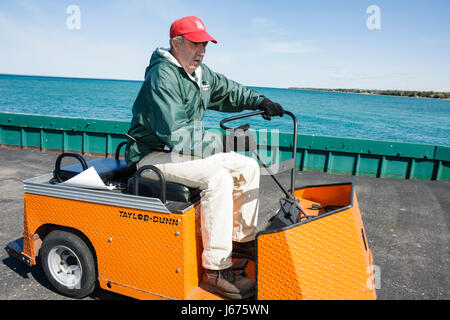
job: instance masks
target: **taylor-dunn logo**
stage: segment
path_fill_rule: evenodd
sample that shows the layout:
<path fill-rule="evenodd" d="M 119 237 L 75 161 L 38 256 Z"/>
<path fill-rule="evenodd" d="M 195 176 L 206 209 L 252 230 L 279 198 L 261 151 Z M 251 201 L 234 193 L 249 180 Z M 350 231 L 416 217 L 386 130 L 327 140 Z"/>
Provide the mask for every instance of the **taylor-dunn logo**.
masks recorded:
<path fill-rule="evenodd" d="M 119 217 L 134 220 L 140 222 L 150 222 L 163 224 L 168 225 L 173 225 L 178 226 L 179 219 L 176 219 L 159 216 L 153 216 L 145 214 L 139 214 L 132 212 L 123 210 L 119 210 Z"/>

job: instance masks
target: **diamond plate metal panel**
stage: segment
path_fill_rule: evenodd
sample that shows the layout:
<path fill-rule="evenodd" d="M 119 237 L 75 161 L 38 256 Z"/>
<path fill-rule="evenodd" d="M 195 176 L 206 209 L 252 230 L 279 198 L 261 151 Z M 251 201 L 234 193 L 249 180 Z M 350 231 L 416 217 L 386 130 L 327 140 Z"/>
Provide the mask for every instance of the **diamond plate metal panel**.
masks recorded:
<path fill-rule="evenodd" d="M 73 228 L 83 233 L 90 241 L 95 249 L 98 265 L 98 276 L 104 280 L 124 285 L 168 298 L 184 299 L 198 284 L 198 243 L 196 230 L 195 207 L 184 214 L 171 214 L 140 210 L 58 198 L 32 194 L 25 194 L 26 216 L 26 234 L 33 235 L 39 227 L 46 224 L 53 224 Z M 27 250 L 32 251 L 31 247 Z"/>
<path fill-rule="evenodd" d="M 370 268 L 371 262 L 370 251 L 362 238 L 364 232 L 355 194 L 353 194 L 353 206 L 345 210 L 332 214 L 325 214 L 308 222 L 275 232 L 260 234 L 257 239 L 258 260 L 257 273 L 258 299 L 355 299 L 376 298 L 375 290 L 369 287 L 371 280 Z"/>

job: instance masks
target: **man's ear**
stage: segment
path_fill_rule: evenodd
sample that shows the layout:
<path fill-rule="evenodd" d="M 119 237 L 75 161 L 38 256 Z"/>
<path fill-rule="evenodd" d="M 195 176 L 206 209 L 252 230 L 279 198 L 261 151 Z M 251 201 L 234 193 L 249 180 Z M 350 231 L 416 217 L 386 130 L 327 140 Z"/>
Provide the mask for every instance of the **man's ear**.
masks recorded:
<path fill-rule="evenodd" d="M 172 48 L 178 51 L 180 49 L 181 45 L 181 39 L 178 37 L 173 37 L 175 38 L 171 39 L 172 43 Z"/>

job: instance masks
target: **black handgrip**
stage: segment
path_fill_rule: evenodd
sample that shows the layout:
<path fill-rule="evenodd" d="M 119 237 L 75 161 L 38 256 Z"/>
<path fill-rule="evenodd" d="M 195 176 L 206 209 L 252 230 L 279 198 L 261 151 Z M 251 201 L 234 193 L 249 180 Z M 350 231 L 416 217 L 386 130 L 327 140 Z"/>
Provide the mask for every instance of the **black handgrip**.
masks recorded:
<path fill-rule="evenodd" d="M 246 131 L 250 128 L 250 124 L 248 123 L 245 124 L 240 126 L 234 129 L 234 131 Z"/>
<path fill-rule="evenodd" d="M 138 169 L 134 175 L 134 189 L 135 195 L 139 195 L 139 181 L 141 173 L 146 170 L 150 170 L 154 172 L 158 175 L 160 182 L 161 186 L 160 199 L 162 203 L 166 203 L 166 185 L 164 176 L 162 172 L 156 167 L 152 165 L 146 165 Z"/>
<path fill-rule="evenodd" d="M 63 153 L 58 156 L 58 157 L 55 164 L 54 175 L 58 182 L 63 182 L 63 181 L 60 174 L 61 166 L 62 159 L 66 157 L 73 157 L 77 159 L 81 164 L 83 171 L 87 169 L 88 169 L 87 163 L 86 162 L 84 158 L 80 155 L 76 153 Z"/>
<path fill-rule="evenodd" d="M 122 146 L 127 144 L 127 141 L 125 141 L 121 142 L 116 148 L 115 157 L 116 160 L 119 160 L 120 155 L 120 151 Z"/>

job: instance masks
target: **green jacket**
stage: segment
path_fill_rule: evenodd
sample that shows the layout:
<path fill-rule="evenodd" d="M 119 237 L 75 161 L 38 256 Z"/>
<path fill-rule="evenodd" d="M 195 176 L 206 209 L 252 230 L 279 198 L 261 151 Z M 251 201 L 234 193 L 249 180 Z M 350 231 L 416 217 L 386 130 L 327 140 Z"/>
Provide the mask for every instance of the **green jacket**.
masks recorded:
<path fill-rule="evenodd" d="M 129 140 L 125 152 L 125 157 L 128 165 L 136 163 L 152 151 L 148 146 L 155 149 L 161 149 L 166 146 L 185 154 L 188 153 L 203 156 L 222 150 L 222 138 L 217 134 L 206 134 L 201 125 L 201 121 L 207 109 L 217 110 L 223 112 L 239 112 L 243 110 L 255 110 L 264 97 L 255 91 L 247 88 L 238 83 L 228 79 L 220 73 L 215 73 L 203 64 L 191 75 L 187 74 L 175 58 L 165 49 L 160 48 L 155 50 L 150 59 L 150 63 L 145 72 L 145 80 L 133 105 L 133 116 L 128 134 L 144 144 Z"/>

